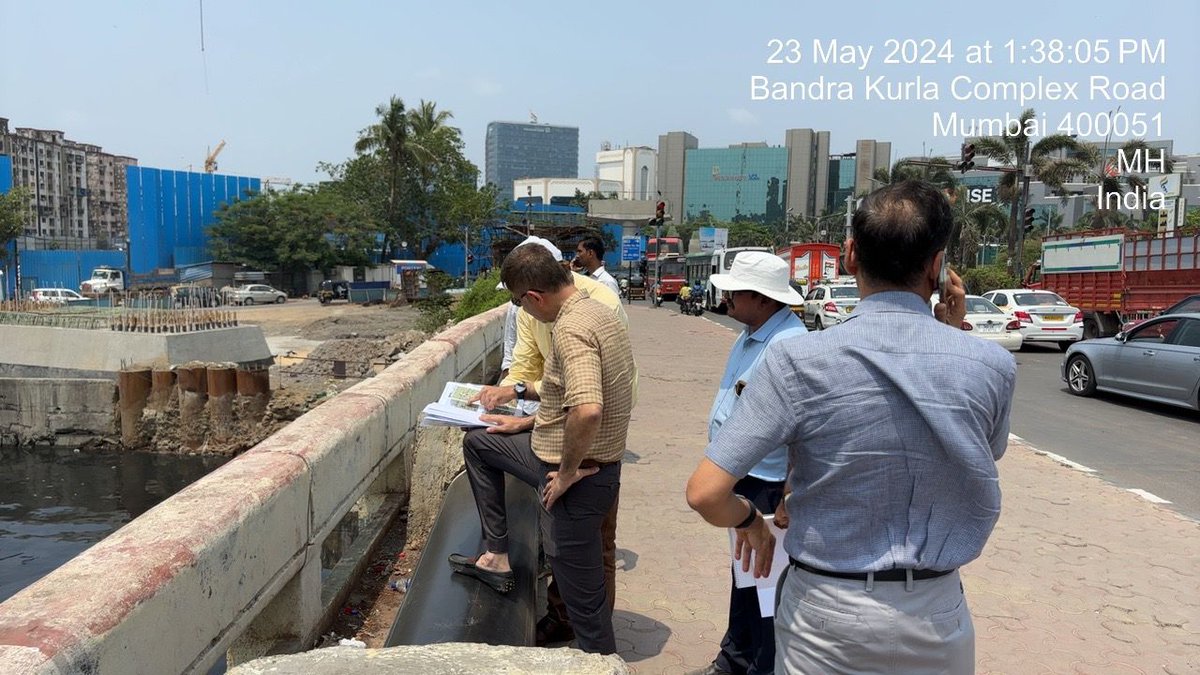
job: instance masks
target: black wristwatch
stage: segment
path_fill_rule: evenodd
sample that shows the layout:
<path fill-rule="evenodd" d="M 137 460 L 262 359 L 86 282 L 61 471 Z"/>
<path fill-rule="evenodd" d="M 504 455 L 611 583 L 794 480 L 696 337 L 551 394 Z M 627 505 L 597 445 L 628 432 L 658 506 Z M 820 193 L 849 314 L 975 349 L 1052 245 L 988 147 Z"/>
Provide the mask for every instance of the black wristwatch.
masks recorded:
<path fill-rule="evenodd" d="M 745 501 L 750 510 L 748 515 L 742 522 L 735 526 L 735 529 L 743 529 L 748 527 L 754 523 L 756 517 L 759 513 L 758 509 L 755 506 L 750 500 L 746 499 Z"/>
<path fill-rule="evenodd" d="M 514 391 L 518 400 L 523 400 L 527 389 L 527 385 L 523 382 L 518 382 L 513 385 Z"/>

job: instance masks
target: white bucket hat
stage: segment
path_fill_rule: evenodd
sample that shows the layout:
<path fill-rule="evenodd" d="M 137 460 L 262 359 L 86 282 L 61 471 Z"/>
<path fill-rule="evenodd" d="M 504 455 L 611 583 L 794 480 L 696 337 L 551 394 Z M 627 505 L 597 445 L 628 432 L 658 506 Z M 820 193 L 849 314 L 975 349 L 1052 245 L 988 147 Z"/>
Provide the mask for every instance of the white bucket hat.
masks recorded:
<path fill-rule="evenodd" d="M 563 262 L 563 257 L 562 252 L 552 243 L 549 240 L 532 235 L 530 235 L 513 249 L 529 244 L 536 244 L 540 245 L 548 250 L 557 262 Z M 503 282 L 497 284 L 496 289 L 501 290 L 505 289 Z"/>
<path fill-rule="evenodd" d="M 796 305 L 803 302 L 803 297 L 791 287 L 789 265 L 781 258 L 769 252 L 757 251 L 743 251 L 734 259 L 729 274 L 712 274 L 710 280 L 714 287 L 722 291 L 753 291 L 787 305 Z"/>

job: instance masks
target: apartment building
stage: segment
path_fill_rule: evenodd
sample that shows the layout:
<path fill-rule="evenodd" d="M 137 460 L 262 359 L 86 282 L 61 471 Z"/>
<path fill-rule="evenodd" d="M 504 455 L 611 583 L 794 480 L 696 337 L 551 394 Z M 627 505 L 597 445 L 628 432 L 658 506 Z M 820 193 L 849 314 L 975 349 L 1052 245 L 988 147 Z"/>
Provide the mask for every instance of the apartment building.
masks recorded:
<path fill-rule="evenodd" d="M 30 216 L 24 235 L 36 242 L 50 242 L 65 248 L 86 248 L 108 245 L 125 239 L 127 226 L 125 168 L 138 162 L 134 158 L 106 153 L 98 146 L 67 140 L 63 131 L 17 127 L 10 130 L 9 119 L 0 118 L 0 153 L 11 157 L 13 187 L 25 187 L 31 193 Z"/>

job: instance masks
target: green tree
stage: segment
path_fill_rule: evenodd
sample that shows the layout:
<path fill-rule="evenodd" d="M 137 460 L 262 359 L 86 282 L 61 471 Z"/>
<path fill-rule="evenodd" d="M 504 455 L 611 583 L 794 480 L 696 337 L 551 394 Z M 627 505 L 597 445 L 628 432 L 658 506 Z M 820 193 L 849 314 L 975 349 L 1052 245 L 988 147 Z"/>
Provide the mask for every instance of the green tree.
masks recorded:
<path fill-rule="evenodd" d="M 1004 135 L 974 138 L 969 141 L 975 145 L 976 152 L 979 156 L 990 158 L 1004 166 L 1017 169 L 1028 166 L 1032 179 L 1041 181 L 1054 192 L 1061 192 L 1065 183 L 1074 177 L 1084 175 L 1089 167 L 1077 157 L 1083 147 L 1072 136 L 1061 134 L 1047 135 L 1034 143 L 1028 133 L 1029 121 L 1036 118 L 1036 111 L 1031 108 L 1023 111 L 1018 119 L 1011 122 Z M 1002 174 L 998 191 L 1000 198 L 1010 204 L 1010 222 L 1006 232 L 1008 258 L 1015 256 L 1019 226 L 1017 211 L 1021 185 L 1016 172 Z"/>
<path fill-rule="evenodd" d="M 953 190 L 957 188 L 959 181 L 954 174 L 954 166 L 946 159 L 939 157 L 915 160 L 909 158 L 899 159 L 890 170 L 884 168 L 876 169 L 873 176 L 876 182 L 886 184 L 897 183 L 906 180 L 924 180 L 946 190 Z M 919 161 L 924 163 L 919 165 L 910 162 Z"/>
<path fill-rule="evenodd" d="M 1121 202 L 1124 196 L 1131 193 L 1137 195 L 1139 203 L 1146 204 L 1147 208 L 1142 209 L 1142 220 L 1148 220 L 1150 213 L 1147 196 L 1148 188 L 1146 180 L 1139 175 L 1134 174 L 1118 175 L 1115 169 L 1115 159 L 1111 160 L 1104 156 L 1105 149 L 1092 145 L 1082 145 L 1074 157 L 1088 168 L 1083 178 L 1085 182 L 1098 185 L 1097 216 L 1094 217 L 1096 227 L 1116 227 L 1128 220 L 1115 214 L 1119 213 L 1119 209 L 1113 207 L 1112 201 Z M 1144 139 L 1130 139 L 1117 148 L 1117 152 L 1132 160 L 1138 152 L 1144 156 L 1149 156 L 1151 149 Z M 1173 170 L 1173 158 L 1165 157 L 1163 172 L 1170 174 Z"/>
<path fill-rule="evenodd" d="M 6 259 L 8 252 L 8 243 L 22 234 L 29 218 L 29 208 L 31 196 L 29 190 L 24 187 L 16 187 L 6 193 L 0 195 L 0 260 Z"/>
<path fill-rule="evenodd" d="M 729 227 L 728 242 L 728 247 L 761 246 L 773 246 L 774 234 L 763 225 L 748 221 L 732 222 Z"/>
<path fill-rule="evenodd" d="M 1003 237 L 1006 230 L 1008 217 L 1001 208 L 992 203 L 972 203 L 968 200 L 966 187 L 959 187 L 952 195 L 951 201 L 954 223 L 948 247 L 949 261 L 955 268 L 964 269 L 974 266 L 979 248 L 986 241 L 995 241 Z"/>
<path fill-rule="evenodd" d="M 403 225 L 401 217 L 401 207 L 405 181 L 413 165 L 413 152 L 408 143 L 410 124 L 402 99 L 393 95 L 389 102 L 378 105 L 375 111 L 379 121 L 362 130 L 354 148 L 359 154 L 372 153 L 381 161 L 380 168 L 387 184 L 387 195 L 384 210 L 384 251 L 386 256 L 397 236 L 403 236 Z"/>
<path fill-rule="evenodd" d="M 343 198 L 334 191 L 317 188 L 298 188 L 288 192 L 268 192 L 221 207 L 216 214 L 217 222 L 210 230 L 214 258 L 238 262 L 265 270 L 276 270 L 295 275 L 313 270 L 327 270 L 335 265 L 368 265 L 378 225 L 356 204 Z"/>

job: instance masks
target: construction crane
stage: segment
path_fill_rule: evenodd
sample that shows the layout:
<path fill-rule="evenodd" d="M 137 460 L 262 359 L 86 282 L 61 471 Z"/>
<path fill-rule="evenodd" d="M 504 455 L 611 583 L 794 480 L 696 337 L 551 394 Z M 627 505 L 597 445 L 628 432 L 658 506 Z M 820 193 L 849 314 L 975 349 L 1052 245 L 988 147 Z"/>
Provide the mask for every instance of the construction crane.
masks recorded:
<path fill-rule="evenodd" d="M 207 173 L 214 173 L 218 167 L 216 160 L 218 155 L 226 145 L 226 141 L 222 140 L 207 156 L 204 163 L 204 171 Z"/>

